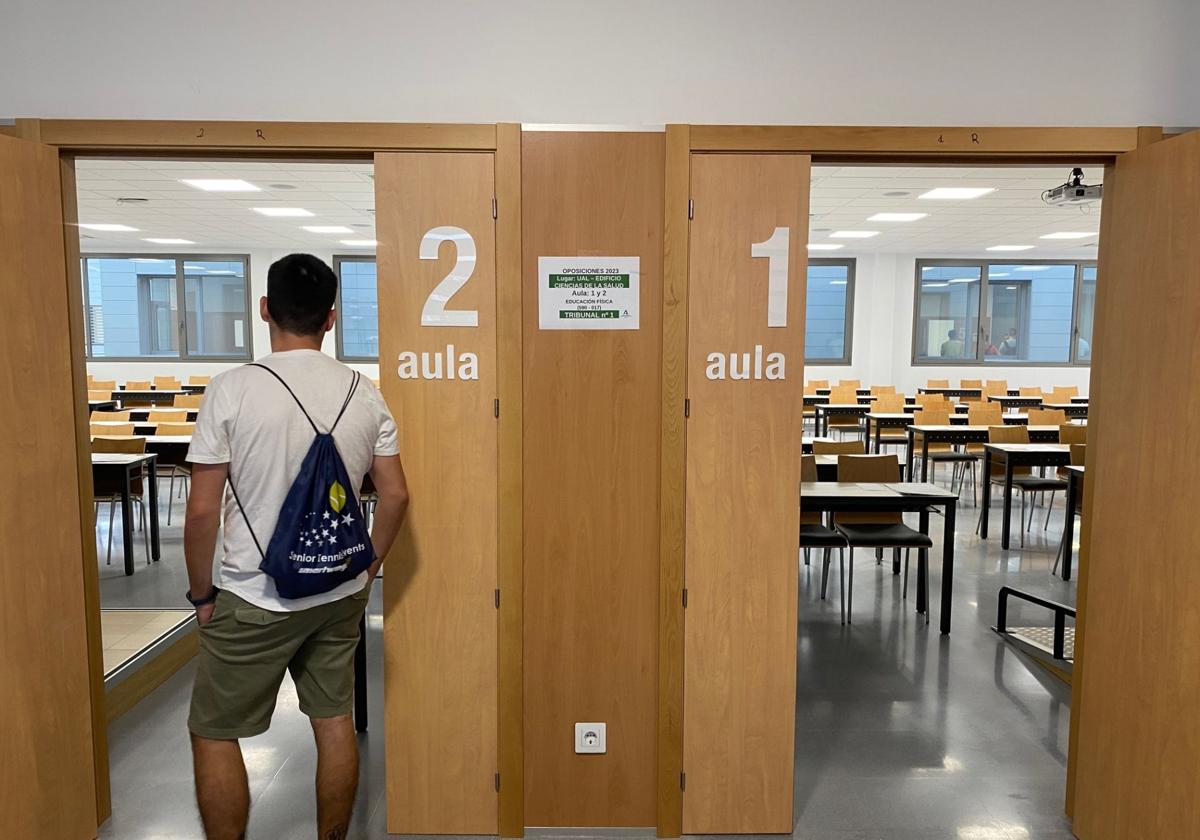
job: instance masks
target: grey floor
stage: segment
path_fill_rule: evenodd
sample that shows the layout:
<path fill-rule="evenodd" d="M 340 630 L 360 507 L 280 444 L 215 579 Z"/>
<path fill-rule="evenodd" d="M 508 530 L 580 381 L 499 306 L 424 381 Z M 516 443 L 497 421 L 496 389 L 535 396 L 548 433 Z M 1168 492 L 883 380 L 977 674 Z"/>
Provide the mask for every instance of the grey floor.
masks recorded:
<path fill-rule="evenodd" d="M 934 609 L 929 627 L 900 596 L 900 580 L 868 552 L 857 552 L 853 624 L 841 626 L 837 600 L 820 601 L 820 566 L 801 566 L 794 836 L 810 840 L 1043 840 L 1072 837 L 1063 813 L 1070 689 L 1009 648 L 992 633 L 998 588 L 1006 583 L 1073 604 L 1075 587 L 1049 575 L 1061 529 L 1061 497 L 1046 533 L 1039 517 L 1026 550 L 1000 551 L 997 502 L 993 510 L 993 537 L 984 543 L 971 534 L 978 513 L 967 497 L 959 512 L 952 634 L 946 638 L 937 632 L 940 545 L 935 546 L 930 585 Z M 109 728 L 114 813 L 99 836 L 127 840 L 201 838 L 192 795 L 190 758 L 185 722 L 193 668 L 187 666 Z M 315 762 L 307 721 L 299 714 L 291 682 L 286 680 L 270 732 L 244 742 L 253 800 L 249 838 L 312 838 L 315 812 L 311 788 Z M 386 838 L 381 698 L 380 606 L 378 589 L 372 596 L 368 645 L 373 727 L 361 742 L 362 776 L 351 838 Z M 178 530 L 164 530 L 164 561 L 129 578 L 104 575 L 102 597 L 113 601 L 167 598 L 175 606 L 184 580 Z M 1027 624 L 1046 624 L 1045 616 L 1030 612 Z M 936 516 L 931 530 L 941 534 Z"/>

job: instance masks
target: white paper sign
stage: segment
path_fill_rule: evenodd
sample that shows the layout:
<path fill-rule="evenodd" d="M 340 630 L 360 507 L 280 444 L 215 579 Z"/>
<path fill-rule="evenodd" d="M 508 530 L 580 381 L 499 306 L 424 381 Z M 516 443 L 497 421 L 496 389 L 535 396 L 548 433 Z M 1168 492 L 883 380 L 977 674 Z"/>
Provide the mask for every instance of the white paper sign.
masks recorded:
<path fill-rule="evenodd" d="M 538 257 L 539 310 L 539 327 L 546 330 L 638 330 L 640 325 L 640 257 Z"/>

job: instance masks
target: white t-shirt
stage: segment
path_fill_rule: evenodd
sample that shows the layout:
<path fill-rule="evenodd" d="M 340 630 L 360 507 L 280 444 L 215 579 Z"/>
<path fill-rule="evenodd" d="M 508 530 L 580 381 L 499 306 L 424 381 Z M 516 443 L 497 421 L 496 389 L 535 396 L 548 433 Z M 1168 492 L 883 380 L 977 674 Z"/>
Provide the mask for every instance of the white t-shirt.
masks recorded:
<path fill-rule="evenodd" d="M 244 507 L 245 518 L 227 484 L 224 501 L 224 550 L 218 586 L 257 606 L 274 611 L 300 610 L 337 600 L 361 590 L 366 583 L 365 574 L 326 593 L 298 599 L 281 599 L 272 578 L 259 570 L 262 557 L 253 537 L 265 549 L 274 531 L 283 502 L 314 439 L 314 430 L 284 386 L 268 372 L 252 366 L 242 366 L 213 377 L 200 407 L 187 460 L 198 464 L 229 464 L 231 478 Z M 368 378 L 361 375 L 353 397 L 333 432 L 337 449 L 357 492 L 375 457 L 398 454 L 397 428 L 381 395 Z M 324 433 L 333 424 L 349 390 L 355 371 L 318 350 L 296 350 L 270 354 L 257 361 L 277 373 L 294 393 L 319 429 Z"/>

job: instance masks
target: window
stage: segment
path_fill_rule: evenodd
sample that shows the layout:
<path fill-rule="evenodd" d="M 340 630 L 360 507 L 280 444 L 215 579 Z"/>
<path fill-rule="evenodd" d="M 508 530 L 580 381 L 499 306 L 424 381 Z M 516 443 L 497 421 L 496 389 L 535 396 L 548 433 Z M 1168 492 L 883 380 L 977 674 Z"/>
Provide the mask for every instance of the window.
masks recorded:
<path fill-rule="evenodd" d="M 1089 364 L 1095 282 L 1095 264 L 1047 261 L 1017 264 L 985 261 L 919 260 L 917 264 L 913 343 L 913 364 L 1052 365 Z"/>
<path fill-rule="evenodd" d="M 339 279 L 339 287 L 337 309 L 338 315 L 337 354 L 339 359 L 357 361 L 377 361 L 379 353 L 378 306 L 376 261 L 374 257 L 344 257 L 334 256 L 334 269 Z"/>
<path fill-rule="evenodd" d="M 252 358 L 248 313 L 248 257 L 209 257 L 103 255 L 83 257 L 85 323 L 89 359 L 111 359 L 235 360 Z"/>
<path fill-rule="evenodd" d="M 805 335 L 805 364 L 850 365 L 851 359 L 852 325 L 855 260 L 809 259 L 807 281 Z"/>

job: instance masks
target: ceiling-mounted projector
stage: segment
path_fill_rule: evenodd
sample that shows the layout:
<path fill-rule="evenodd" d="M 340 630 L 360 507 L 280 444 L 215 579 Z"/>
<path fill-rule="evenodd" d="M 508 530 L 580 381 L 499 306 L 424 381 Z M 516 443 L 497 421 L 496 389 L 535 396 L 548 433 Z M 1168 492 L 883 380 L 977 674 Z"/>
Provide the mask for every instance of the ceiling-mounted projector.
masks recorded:
<path fill-rule="evenodd" d="M 1083 183 L 1084 173 L 1082 169 L 1075 168 L 1065 183 L 1042 192 L 1042 199 L 1046 204 L 1054 206 L 1084 204 L 1101 200 L 1103 188 L 1103 184 L 1093 185 L 1087 185 Z"/>

